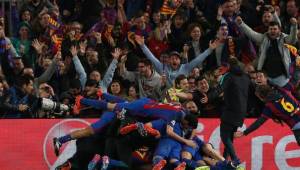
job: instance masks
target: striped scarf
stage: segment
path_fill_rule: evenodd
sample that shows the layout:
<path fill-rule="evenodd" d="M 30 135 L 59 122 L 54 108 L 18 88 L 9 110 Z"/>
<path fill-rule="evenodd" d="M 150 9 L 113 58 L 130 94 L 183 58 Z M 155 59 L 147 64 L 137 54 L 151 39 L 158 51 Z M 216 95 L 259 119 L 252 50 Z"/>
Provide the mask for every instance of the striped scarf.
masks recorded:
<path fill-rule="evenodd" d="M 181 5 L 182 1 L 183 0 L 164 0 L 163 6 L 162 6 L 160 10 L 161 14 L 168 15 L 174 15 L 176 12 L 179 6 Z"/>
<path fill-rule="evenodd" d="M 54 19 L 50 17 L 48 20 L 49 24 L 49 27 L 54 30 L 59 30 L 61 28 L 61 24 L 57 21 Z"/>
<path fill-rule="evenodd" d="M 291 58 L 291 62 L 292 64 L 290 66 L 289 72 L 292 76 L 295 72 L 296 66 L 299 67 L 300 65 L 299 55 L 298 52 L 297 48 L 293 46 L 288 44 L 284 44 L 285 47 L 289 50 L 292 57 Z"/>
<path fill-rule="evenodd" d="M 50 34 L 51 41 L 53 42 L 52 49 L 52 51 L 55 55 L 56 53 L 56 52 L 61 50 L 61 46 L 63 39 L 64 28 L 65 30 L 66 28 L 61 23 L 59 20 L 55 20 L 54 18 L 49 18 L 49 22 Z"/>

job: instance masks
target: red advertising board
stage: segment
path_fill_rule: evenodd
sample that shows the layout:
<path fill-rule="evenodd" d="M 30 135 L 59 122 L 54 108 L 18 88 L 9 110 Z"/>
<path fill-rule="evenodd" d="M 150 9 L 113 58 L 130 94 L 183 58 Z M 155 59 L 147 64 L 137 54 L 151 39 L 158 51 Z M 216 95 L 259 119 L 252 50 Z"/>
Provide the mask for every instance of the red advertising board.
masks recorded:
<path fill-rule="evenodd" d="M 0 170 L 22 169 L 43 170 L 51 169 L 62 162 L 75 153 L 76 149 L 74 141 L 64 145 L 62 153 L 58 158 L 54 155 L 52 145 L 52 138 L 56 136 L 60 136 L 77 129 L 84 127 L 97 120 L 93 119 L 59 119 L 19 120 L 12 119 L 8 120 L 0 120 L 0 154 Z M 246 169 L 257 170 L 274 170 L 278 169 L 283 170 L 291 170 L 300 169 L 300 148 L 296 144 L 294 136 L 288 127 L 277 124 L 269 120 L 260 129 L 245 137 L 236 139 L 234 145 L 241 160 L 246 165 Z M 206 141 L 213 143 L 217 149 L 223 150 L 220 140 L 219 129 L 219 119 L 199 119 L 198 135 Z M 247 119 L 244 126 L 251 124 L 254 120 Z"/>

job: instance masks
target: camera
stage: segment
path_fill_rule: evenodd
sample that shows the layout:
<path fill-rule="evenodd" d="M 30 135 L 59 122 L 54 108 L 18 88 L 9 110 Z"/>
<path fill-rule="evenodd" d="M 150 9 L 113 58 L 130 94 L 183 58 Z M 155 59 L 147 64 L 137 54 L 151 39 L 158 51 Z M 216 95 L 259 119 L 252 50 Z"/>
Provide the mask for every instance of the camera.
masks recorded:
<path fill-rule="evenodd" d="M 58 102 L 56 102 L 50 99 L 44 98 L 39 98 L 38 101 L 38 107 L 43 110 L 46 111 L 51 111 L 56 113 L 60 113 L 69 111 L 71 109 L 68 105 L 62 104 Z"/>

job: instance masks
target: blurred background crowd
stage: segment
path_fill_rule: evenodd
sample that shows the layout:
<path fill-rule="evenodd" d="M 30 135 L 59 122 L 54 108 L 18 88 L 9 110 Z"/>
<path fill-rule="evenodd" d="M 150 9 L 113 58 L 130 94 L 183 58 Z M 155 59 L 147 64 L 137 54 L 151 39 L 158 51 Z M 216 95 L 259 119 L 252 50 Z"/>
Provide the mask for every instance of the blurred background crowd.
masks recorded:
<path fill-rule="evenodd" d="M 74 114 L 72 109 L 61 113 L 53 113 L 61 111 L 46 111 L 40 108 L 38 98 L 46 98 L 72 107 L 78 94 L 88 98 L 96 99 L 100 90 L 132 101 L 141 97 L 147 97 L 161 102 L 180 103 L 186 107 L 189 111 L 196 114 L 200 117 L 220 117 L 224 101 L 224 90 L 220 86 L 223 76 L 229 71 L 230 65 L 234 65 L 251 79 L 251 84 L 247 101 L 247 117 L 258 117 L 264 105 L 255 95 L 255 86 L 265 84 L 281 87 L 289 86 L 295 97 L 300 98 L 299 74 L 298 70 L 299 62 L 300 33 L 298 27 L 300 22 L 299 7 L 299 1 L 295 0 L 280 1 L 276 0 L 154 0 L 7 0 L 1 0 L 0 8 L 0 118 L 43 118 L 66 117 L 99 117 L 99 110 L 87 107 Z"/>

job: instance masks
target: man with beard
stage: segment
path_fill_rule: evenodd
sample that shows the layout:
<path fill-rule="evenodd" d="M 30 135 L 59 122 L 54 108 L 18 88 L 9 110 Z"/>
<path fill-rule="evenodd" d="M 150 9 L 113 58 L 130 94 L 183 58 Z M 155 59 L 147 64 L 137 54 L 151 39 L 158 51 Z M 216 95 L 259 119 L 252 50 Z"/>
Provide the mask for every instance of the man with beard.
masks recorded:
<path fill-rule="evenodd" d="M 284 45 L 285 43 L 290 44 L 294 44 L 297 39 L 297 21 L 295 18 L 291 18 L 290 21 L 292 25 L 289 35 L 282 33 L 280 25 L 276 22 L 270 22 L 268 28 L 268 32 L 264 34 L 261 34 L 254 31 L 248 26 L 243 22 L 241 17 L 236 17 L 236 21 L 246 35 L 258 45 L 260 46 L 260 52 L 258 60 L 257 69 L 259 71 L 263 70 L 267 73 L 269 81 L 278 86 L 281 87 L 285 86 L 288 82 L 290 77 L 291 77 L 290 73 L 290 69 L 291 57 L 289 49 Z"/>
<path fill-rule="evenodd" d="M 148 97 L 157 100 L 159 100 L 161 96 L 160 90 L 161 84 L 161 77 L 153 68 L 150 60 L 146 59 L 140 59 L 138 63 L 138 65 L 137 72 L 132 72 L 127 70 L 125 66 L 125 59 L 123 59 L 121 63 L 120 69 L 120 73 L 123 78 L 128 80 L 137 84 L 139 88 L 139 96 L 142 97 Z"/>

